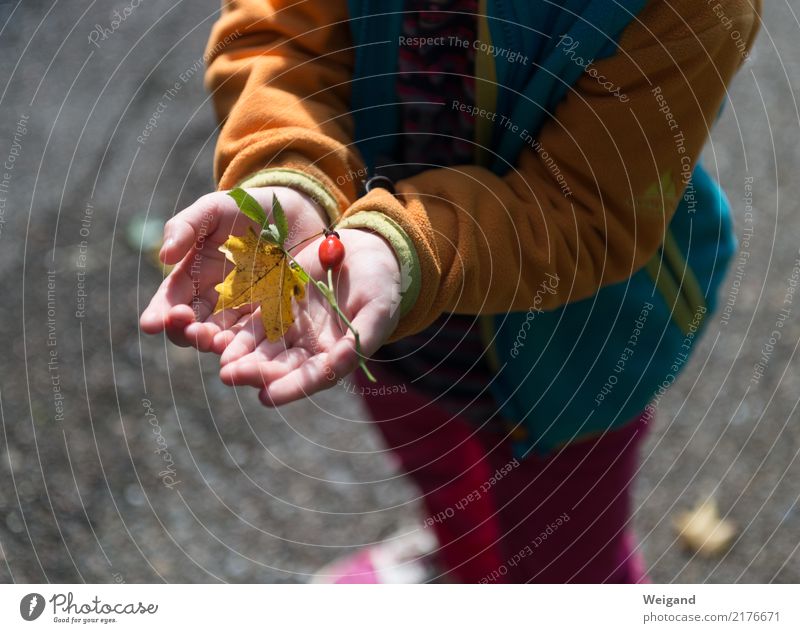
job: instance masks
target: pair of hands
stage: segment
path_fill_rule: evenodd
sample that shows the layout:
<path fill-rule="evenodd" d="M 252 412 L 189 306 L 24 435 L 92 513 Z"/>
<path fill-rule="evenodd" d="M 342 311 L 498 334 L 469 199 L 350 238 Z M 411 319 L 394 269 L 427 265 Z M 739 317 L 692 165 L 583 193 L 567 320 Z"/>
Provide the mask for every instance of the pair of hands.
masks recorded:
<path fill-rule="evenodd" d="M 212 314 L 218 298 L 214 286 L 224 279 L 231 267 L 218 248 L 231 235 L 243 235 L 249 226 L 258 227 L 240 212 L 234 200 L 222 191 L 205 195 L 166 223 L 160 258 L 165 264 L 175 264 L 140 317 L 140 328 L 149 335 L 164 332 L 173 343 L 220 355 L 220 377 L 226 385 L 248 385 L 259 389 L 259 398 L 265 406 L 279 406 L 330 387 L 358 366 L 354 336 L 341 322 L 317 289 L 310 283 L 305 297 L 298 305 L 297 318 L 282 340 L 270 343 L 265 337 L 257 304 Z M 363 355 L 373 355 L 395 329 L 399 320 L 400 268 L 393 250 L 383 238 L 367 230 L 345 229 L 338 231 L 347 253 L 343 264 L 335 275 L 337 300 L 341 309 L 359 332 Z M 247 190 L 266 209 L 270 209 L 273 193 L 279 197 L 289 223 L 287 248 L 321 232 L 326 226 L 323 212 L 307 195 L 285 187 L 267 187 Z M 313 279 L 324 279 L 326 274 L 317 258 L 321 236 L 289 251 Z"/>

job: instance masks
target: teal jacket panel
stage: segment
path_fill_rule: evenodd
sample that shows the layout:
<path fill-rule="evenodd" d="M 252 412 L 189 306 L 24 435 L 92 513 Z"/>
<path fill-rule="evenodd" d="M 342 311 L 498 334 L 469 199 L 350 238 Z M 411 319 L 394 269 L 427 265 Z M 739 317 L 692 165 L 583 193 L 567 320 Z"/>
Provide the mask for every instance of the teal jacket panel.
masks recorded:
<path fill-rule="evenodd" d="M 547 312 L 531 311 L 494 316 L 493 345 L 501 366 L 491 389 L 503 413 L 515 429 L 517 454 L 548 453 L 563 445 L 623 425 L 657 399 L 682 370 L 715 302 L 715 296 L 735 247 L 729 207 L 721 189 L 699 166 L 669 226 L 668 239 L 650 265 L 624 282 L 601 289 L 593 297 Z M 490 0 L 487 4 L 489 29 L 494 47 L 520 52 L 526 64 L 500 55 L 495 58 L 498 88 L 495 109 L 536 135 L 584 71 L 557 48 L 562 37 L 568 35 L 581 58 L 597 60 L 613 54 L 622 31 L 646 5 L 646 0 Z M 349 0 L 351 26 L 356 49 L 352 99 L 357 144 L 371 170 L 378 156 L 391 156 L 398 141 L 399 105 L 395 90 L 399 38 L 402 24 L 403 0 Z M 506 129 L 495 129 L 490 147 L 497 157 L 488 167 L 501 176 L 515 164 L 525 140 Z M 675 318 L 677 304 L 690 305 L 691 322 L 681 322 Z M 660 280 L 667 275 L 678 289 L 676 297 L 664 293 Z M 688 292 L 688 286 L 699 286 L 700 292 Z"/>

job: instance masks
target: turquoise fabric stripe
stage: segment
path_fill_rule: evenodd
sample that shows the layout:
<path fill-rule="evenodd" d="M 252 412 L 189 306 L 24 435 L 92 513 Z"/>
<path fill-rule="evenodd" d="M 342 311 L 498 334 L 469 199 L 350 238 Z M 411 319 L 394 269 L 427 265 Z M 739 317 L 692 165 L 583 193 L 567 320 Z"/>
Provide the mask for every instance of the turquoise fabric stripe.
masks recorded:
<path fill-rule="evenodd" d="M 528 438 L 514 446 L 520 458 L 532 451 L 543 455 L 575 440 L 624 425 L 669 387 L 684 367 L 717 302 L 716 297 L 736 247 L 728 202 L 720 188 L 700 166 L 693 173 L 693 200 L 683 197 L 669 226 L 705 296 L 707 304 L 694 315 L 694 330 L 684 334 L 672 318 L 673 307 L 663 299 L 644 268 L 627 281 L 601 289 L 595 296 L 552 311 L 508 314 L 497 318 L 495 348 L 502 369 L 494 381 L 493 392 L 508 418 L 522 423 Z"/>
<path fill-rule="evenodd" d="M 497 72 L 500 94 L 498 101 L 498 112 L 535 136 L 548 117 L 585 70 L 573 61 L 572 55 L 595 60 L 612 55 L 616 51 L 617 38 L 634 17 L 646 4 L 648 0 L 632 0 L 617 2 L 613 0 L 564 0 L 560 3 L 543 0 L 528 2 L 491 2 L 490 28 L 495 47 L 519 50 L 528 57 L 529 63 L 510 62 L 508 57 L 497 57 Z M 503 127 L 493 145 L 499 156 L 492 167 L 496 173 L 503 174 L 513 165 L 525 142 L 521 135 Z M 577 47 L 571 55 L 564 54 L 558 43 L 565 34 Z M 510 22 L 522 25 L 536 25 L 536 27 L 509 29 Z"/>
<path fill-rule="evenodd" d="M 403 16 L 403 0 L 382 0 L 378 2 L 367 0 L 348 0 L 355 54 L 355 64 L 351 98 L 351 106 L 354 116 L 357 145 L 370 172 L 374 171 L 376 159 L 381 156 L 391 156 L 399 127 L 399 110 L 395 88 L 399 41 Z"/>

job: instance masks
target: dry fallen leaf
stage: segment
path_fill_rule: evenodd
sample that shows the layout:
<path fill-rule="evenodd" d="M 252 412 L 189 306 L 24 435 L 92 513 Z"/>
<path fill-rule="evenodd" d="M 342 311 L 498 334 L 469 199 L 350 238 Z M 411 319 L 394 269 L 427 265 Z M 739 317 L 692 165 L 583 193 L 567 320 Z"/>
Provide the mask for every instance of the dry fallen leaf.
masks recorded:
<path fill-rule="evenodd" d="M 215 287 L 219 295 L 215 313 L 225 309 L 236 308 L 253 303 L 260 303 L 262 322 L 268 341 L 276 341 L 284 335 L 294 321 L 292 310 L 292 299 L 301 300 L 306 293 L 302 275 L 292 268 L 283 250 L 278 246 L 261 239 L 250 227 L 247 234 L 242 236 L 231 236 L 219 249 L 235 267 L 221 284 Z"/>
<path fill-rule="evenodd" d="M 736 530 L 733 523 L 725 519 L 720 518 L 716 502 L 712 499 L 708 499 L 693 509 L 679 514 L 673 521 L 673 525 L 678 534 L 679 538 L 685 546 L 701 555 L 709 557 L 717 556 L 725 551 L 730 545 L 736 534 Z"/>

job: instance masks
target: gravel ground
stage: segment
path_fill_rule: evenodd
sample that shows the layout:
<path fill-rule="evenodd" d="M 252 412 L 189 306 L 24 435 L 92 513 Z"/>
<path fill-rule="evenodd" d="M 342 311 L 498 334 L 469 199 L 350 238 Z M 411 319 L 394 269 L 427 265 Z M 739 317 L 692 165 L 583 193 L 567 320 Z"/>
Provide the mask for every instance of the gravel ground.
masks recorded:
<path fill-rule="evenodd" d="M 4 272 L 1 311 L 6 353 L 0 357 L 0 582 L 303 582 L 310 571 L 350 548 L 378 540 L 418 515 L 416 491 L 399 476 L 365 423 L 362 405 L 348 393 L 335 390 L 275 412 L 262 410 L 249 390 L 234 391 L 218 383 L 215 360 L 138 335 L 137 315 L 161 274 L 127 236 L 132 217 L 166 217 L 210 189 L 215 122 L 200 81 L 203 49 L 218 0 L 1 3 L 0 158 L 13 157 L 0 218 L 0 263 Z M 715 130 L 705 160 L 727 188 L 736 210 L 740 235 L 753 228 L 743 277 L 725 283 L 724 297 L 738 289 L 730 321 L 714 320 L 693 361 L 661 404 L 646 447 L 637 492 L 636 524 L 653 579 L 665 582 L 800 582 L 800 482 L 797 351 L 800 323 L 795 305 L 757 385 L 751 382 L 754 367 L 775 326 L 799 247 L 800 220 L 797 213 L 800 128 L 794 90 L 800 82 L 799 2 L 770 1 L 754 57 L 732 87 L 731 102 Z M 705 559 L 690 555 L 676 543 L 671 518 L 710 494 L 739 529 L 739 538 L 723 558 Z M 753 223 L 744 223 L 747 178 L 752 178 Z M 135 6 L 126 20 L 114 26 L 112 12 Z M 157 127 L 145 138 L 145 125 L 158 112 Z"/>

